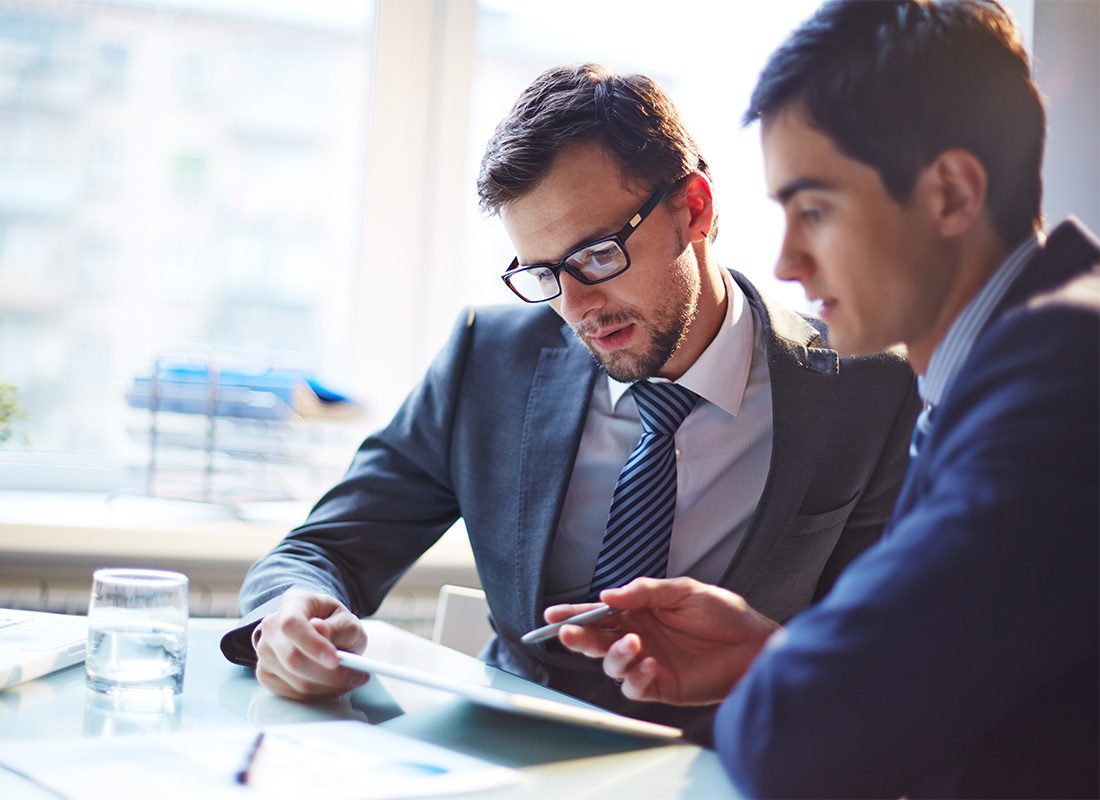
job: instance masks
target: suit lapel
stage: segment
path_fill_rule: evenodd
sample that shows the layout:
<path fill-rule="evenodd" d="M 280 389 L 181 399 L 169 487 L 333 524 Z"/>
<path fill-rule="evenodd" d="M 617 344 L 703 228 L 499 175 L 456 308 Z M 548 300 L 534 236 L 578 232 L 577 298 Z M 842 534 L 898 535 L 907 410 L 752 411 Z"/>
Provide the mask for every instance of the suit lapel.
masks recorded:
<path fill-rule="evenodd" d="M 547 564 L 552 538 L 557 526 L 588 410 L 594 382 L 599 372 L 592 358 L 567 326 L 562 326 L 563 346 L 541 349 L 531 386 L 523 424 L 519 482 L 519 528 L 516 539 L 517 607 L 524 624 L 531 628 L 542 621 L 537 606 L 545 584 Z"/>
<path fill-rule="evenodd" d="M 772 399 L 773 434 L 771 463 L 763 492 L 751 525 L 720 584 L 743 594 L 750 592 L 799 507 L 827 439 L 836 395 L 839 361 L 836 352 L 823 347 L 818 330 L 798 315 L 763 298 L 746 279 L 734 272 L 735 278 L 753 306 L 762 325 L 767 355 Z"/>

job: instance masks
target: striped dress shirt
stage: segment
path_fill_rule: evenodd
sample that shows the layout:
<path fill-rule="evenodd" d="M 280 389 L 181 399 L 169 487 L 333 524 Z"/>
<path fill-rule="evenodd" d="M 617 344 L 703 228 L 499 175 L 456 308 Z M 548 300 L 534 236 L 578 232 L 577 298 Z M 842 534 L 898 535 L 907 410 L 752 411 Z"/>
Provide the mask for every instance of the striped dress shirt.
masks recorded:
<path fill-rule="evenodd" d="M 1022 271 L 1027 262 L 1034 256 L 1042 243 L 1037 235 L 1028 238 L 1011 253 L 961 312 L 931 356 L 926 373 L 918 379 L 920 394 L 926 409 L 938 406 L 970 352 L 976 339 L 988 321 L 993 312 Z"/>

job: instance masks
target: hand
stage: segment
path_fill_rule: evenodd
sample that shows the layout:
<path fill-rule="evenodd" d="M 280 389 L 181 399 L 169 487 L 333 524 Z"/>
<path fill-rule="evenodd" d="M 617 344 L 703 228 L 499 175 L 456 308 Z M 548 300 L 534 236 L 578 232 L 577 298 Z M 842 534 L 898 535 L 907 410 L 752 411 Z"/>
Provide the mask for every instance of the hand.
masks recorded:
<path fill-rule="evenodd" d="M 337 649 L 360 653 L 366 649 L 366 636 L 358 619 L 338 601 L 326 595 L 300 590 L 290 590 L 283 597 L 278 610 L 264 618 L 259 626 L 259 640 L 256 645 L 257 661 L 256 677 L 263 686 L 275 693 L 293 699 L 314 699 L 334 697 L 361 686 L 370 676 L 339 666 L 336 653 Z"/>
<path fill-rule="evenodd" d="M 600 600 L 624 612 L 590 626 L 565 625 L 559 632 L 560 641 L 568 648 L 592 657 L 602 657 L 604 673 L 621 681 L 623 694 L 630 699 L 684 705 L 706 705 L 721 702 L 749 667 L 772 633 L 781 626 L 751 608 L 738 594 L 688 578 L 662 579 L 640 578 L 621 588 L 602 591 Z M 544 615 L 547 622 L 556 622 L 593 607 L 593 603 L 547 607 Z"/>

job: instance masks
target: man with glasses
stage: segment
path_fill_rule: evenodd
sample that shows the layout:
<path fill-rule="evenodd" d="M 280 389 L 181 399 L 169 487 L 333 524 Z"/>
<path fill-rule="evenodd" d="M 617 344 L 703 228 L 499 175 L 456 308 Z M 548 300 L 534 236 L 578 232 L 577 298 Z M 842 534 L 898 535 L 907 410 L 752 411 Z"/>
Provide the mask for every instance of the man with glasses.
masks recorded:
<path fill-rule="evenodd" d="M 257 678 L 272 691 L 298 698 L 330 696 L 358 686 L 363 676 L 336 667 L 334 649 L 370 650 L 356 617 L 372 613 L 399 576 L 460 516 L 465 520 L 496 633 L 483 655 L 491 663 L 615 711 L 682 726 L 707 716 L 699 710 L 630 702 L 594 664 L 550 642 L 531 647 L 518 642 L 550 604 L 583 600 L 637 576 L 685 575 L 736 590 L 777 620 L 785 620 L 824 594 L 843 567 L 877 538 L 894 502 L 907 462 L 907 444 L 917 409 L 913 376 L 898 353 L 838 359 L 820 321 L 791 312 L 762 296 L 744 277 L 718 267 L 711 248 L 718 227 L 708 168 L 670 101 L 643 76 L 618 76 L 588 65 L 550 70 L 528 87 L 488 144 L 478 183 L 483 208 L 499 215 L 518 252 L 502 279 L 528 305 L 463 313 L 449 342 L 389 426 L 363 443 L 344 481 L 322 498 L 306 522 L 251 569 L 241 593 L 246 622 L 222 643 L 231 660 L 257 665 Z"/>

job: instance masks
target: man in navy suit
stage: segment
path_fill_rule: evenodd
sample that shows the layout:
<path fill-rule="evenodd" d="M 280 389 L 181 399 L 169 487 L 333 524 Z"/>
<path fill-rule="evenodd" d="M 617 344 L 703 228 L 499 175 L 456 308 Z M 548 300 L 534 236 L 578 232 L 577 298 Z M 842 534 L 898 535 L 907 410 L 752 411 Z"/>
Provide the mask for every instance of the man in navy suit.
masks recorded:
<path fill-rule="evenodd" d="M 906 345 L 926 403 L 913 438 L 914 461 L 883 539 L 852 564 L 822 601 L 781 627 L 739 595 L 684 579 L 639 581 L 601 596 L 626 611 L 600 628 L 565 627 L 560 639 L 572 649 L 603 658 L 603 667 L 631 699 L 706 704 L 728 694 L 713 728 L 718 750 L 734 783 L 747 796 L 838 796 L 1097 797 L 1100 771 L 1098 657 L 1100 334 L 1100 248 L 1095 238 L 1072 220 L 1043 236 L 1040 229 L 1040 168 L 1044 137 L 1044 113 L 1016 27 L 998 5 L 975 0 L 933 2 L 830 2 L 777 49 L 759 79 L 746 120 L 760 121 L 768 187 L 786 213 L 786 233 L 775 272 L 820 301 L 835 346 L 849 353 L 869 352 L 899 341 Z M 562 619 L 580 606 L 548 609 L 547 620 Z"/>
<path fill-rule="evenodd" d="M 675 506 L 642 518 L 672 522 L 659 532 L 664 550 L 631 547 L 653 566 L 633 574 L 684 575 L 737 590 L 777 620 L 785 620 L 824 594 L 846 564 L 880 535 L 905 474 L 908 441 L 918 406 L 913 375 L 898 352 L 841 359 L 828 346 L 824 324 L 768 301 L 742 276 L 720 268 L 710 247 L 718 226 L 707 165 L 669 100 L 649 79 L 588 65 L 550 70 L 527 88 L 488 145 L 478 185 L 484 208 L 499 214 L 519 254 L 503 278 L 527 304 L 462 313 L 449 342 L 388 427 L 364 441 L 346 477 L 319 502 L 306 522 L 252 568 L 242 589 L 243 624 L 223 640 L 231 660 L 256 666 L 258 679 L 271 690 L 299 699 L 339 694 L 361 683 L 362 675 L 335 666 L 335 648 L 368 649 L 357 617 L 373 613 L 396 580 L 460 515 L 465 522 L 497 634 L 484 655 L 491 663 L 616 710 L 685 726 L 701 716 L 696 710 L 632 703 L 593 663 L 552 643 L 529 648 L 518 641 L 550 604 L 584 599 L 590 593 L 616 483 L 632 449 L 643 445 L 637 393 L 690 392 L 697 400 L 672 437 L 666 456 L 675 466 Z"/>

